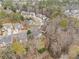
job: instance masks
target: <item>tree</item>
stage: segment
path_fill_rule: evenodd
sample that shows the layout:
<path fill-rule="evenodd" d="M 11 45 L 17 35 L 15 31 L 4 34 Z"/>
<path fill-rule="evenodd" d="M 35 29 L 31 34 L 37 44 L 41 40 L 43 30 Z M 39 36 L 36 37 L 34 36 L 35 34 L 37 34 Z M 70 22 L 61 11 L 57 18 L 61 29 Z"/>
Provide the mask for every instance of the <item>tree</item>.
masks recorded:
<path fill-rule="evenodd" d="M 50 54 L 54 59 L 59 59 L 62 54 L 68 54 L 68 50 L 70 45 L 70 46 L 72 43 L 73 42 L 73 29 L 72 29 L 73 27 L 68 24 L 71 24 L 69 19 L 68 19 L 69 18 L 59 14 L 60 17 L 55 17 L 55 18 L 53 18 L 53 20 L 50 19 L 46 21 L 45 21 L 45 24 L 42 26 L 42 32 L 44 36 L 48 39 L 49 44 L 48 44 L 48 50 Z M 64 31 L 58 26 L 61 25 L 62 27 L 68 27 L 66 29 L 68 30 Z M 64 18 L 66 18 L 66 20 L 65 21 L 63 21 Z M 66 20 L 68 20 L 66 21 Z M 67 21 L 69 21 L 67 22 Z M 69 31 L 69 30 L 71 30 Z M 58 15 L 57 15 L 58 16 Z"/>
<path fill-rule="evenodd" d="M 52 13 L 56 10 L 57 10 L 57 8 L 61 8 L 63 11 L 63 4 L 62 4 L 57 0 L 43 0 L 41 1 L 40 1 L 38 5 L 39 9 L 41 12 L 41 14 L 43 14 L 47 16 L 48 17 L 50 17 Z M 61 6 L 62 7 L 60 7 L 60 6 Z"/>
<path fill-rule="evenodd" d="M 13 0 L 4 0 L 2 4 L 4 8 L 10 8 L 14 5 L 11 4 L 13 4 L 12 1 Z"/>
<path fill-rule="evenodd" d="M 16 6 L 14 5 L 12 0 L 4 0 L 2 3 L 2 7 L 3 5 L 4 9 L 8 9 L 7 8 L 13 11 L 14 12 L 16 12 L 17 6 L 16 4 Z"/>

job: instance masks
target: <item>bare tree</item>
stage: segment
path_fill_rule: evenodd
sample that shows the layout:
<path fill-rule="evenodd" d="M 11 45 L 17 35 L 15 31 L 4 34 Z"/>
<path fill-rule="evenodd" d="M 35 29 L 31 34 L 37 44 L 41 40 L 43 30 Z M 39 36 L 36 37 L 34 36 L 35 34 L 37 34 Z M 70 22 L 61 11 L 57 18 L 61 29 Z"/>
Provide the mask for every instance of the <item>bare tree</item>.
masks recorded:
<path fill-rule="evenodd" d="M 68 54 L 68 50 L 70 45 L 72 44 L 73 40 L 73 35 L 72 32 L 73 34 L 73 29 L 72 28 L 74 27 L 70 26 L 70 23 L 68 22 L 70 22 L 68 18 L 67 19 L 68 23 L 67 28 L 64 28 L 67 30 L 63 30 L 60 26 L 60 20 L 61 22 L 63 18 L 66 18 L 62 16 L 63 17 L 58 17 L 58 15 L 55 19 L 51 20 L 49 20 L 45 21 L 44 25 L 42 27 L 42 32 L 44 36 L 45 34 L 45 36 L 48 40 L 49 44 L 48 45 L 48 50 L 51 56 L 55 59 L 59 59 L 61 56 L 61 54 Z M 62 25 L 64 25 L 63 23 Z"/>

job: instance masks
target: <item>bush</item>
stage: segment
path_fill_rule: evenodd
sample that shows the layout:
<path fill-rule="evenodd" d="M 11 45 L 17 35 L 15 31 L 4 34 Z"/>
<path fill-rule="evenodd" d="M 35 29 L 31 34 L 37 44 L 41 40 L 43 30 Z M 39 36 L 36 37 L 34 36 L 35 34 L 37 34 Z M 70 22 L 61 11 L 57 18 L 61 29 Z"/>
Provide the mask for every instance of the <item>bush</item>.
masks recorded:
<path fill-rule="evenodd" d="M 13 15 L 13 19 L 17 21 L 24 20 L 22 15 L 19 13 L 14 13 Z"/>
<path fill-rule="evenodd" d="M 79 28 L 79 21 L 75 21 L 75 25 L 73 25 L 77 28 Z"/>
<path fill-rule="evenodd" d="M 20 42 L 16 41 L 14 42 L 13 42 L 11 47 L 12 51 L 16 53 L 17 54 L 24 54 L 26 51 L 24 47 Z"/>
<path fill-rule="evenodd" d="M 4 11 L 0 11 L 0 18 L 5 18 L 7 15 Z"/>
<path fill-rule="evenodd" d="M 66 29 L 68 25 L 68 21 L 66 20 L 61 20 L 60 23 L 60 27 L 64 28 L 65 29 Z"/>
<path fill-rule="evenodd" d="M 32 18 L 30 17 L 25 18 L 29 21 L 30 20 L 32 20 Z"/>
<path fill-rule="evenodd" d="M 37 44 L 37 49 L 39 53 L 44 53 L 42 52 L 46 51 L 45 41 L 45 37 L 43 35 L 39 38 L 41 39 L 38 39 Z"/>
<path fill-rule="evenodd" d="M 31 30 L 28 30 L 27 32 L 27 36 L 28 35 L 32 33 Z"/>
<path fill-rule="evenodd" d="M 42 48 L 40 49 L 36 50 L 41 54 L 47 50 L 46 48 Z"/>
<path fill-rule="evenodd" d="M 27 51 L 30 49 L 27 47 L 24 49 Z"/>
<path fill-rule="evenodd" d="M 3 26 L 2 23 L 1 25 L 0 23 L 0 30 Z"/>

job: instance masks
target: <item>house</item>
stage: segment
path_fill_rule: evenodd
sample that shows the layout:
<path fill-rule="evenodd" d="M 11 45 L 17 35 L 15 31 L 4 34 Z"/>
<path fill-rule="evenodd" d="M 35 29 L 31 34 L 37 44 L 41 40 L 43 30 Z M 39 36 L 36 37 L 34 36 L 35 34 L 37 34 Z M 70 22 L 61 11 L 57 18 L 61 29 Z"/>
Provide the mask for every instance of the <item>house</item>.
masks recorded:
<path fill-rule="evenodd" d="M 12 26 L 14 26 L 13 34 L 15 34 L 19 33 L 19 30 L 20 32 L 23 28 L 23 25 L 19 23 L 16 23 Z"/>
<path fill-rule="evenodd" d="M 12 31 L 13 27 L 11 23 L 5 23 L 7 24 L 3 24 L 3 27 L 5 34 L 7 30 L 7 34 L 5 35 L 11 35 L 12 33 Z"/>
<path fill-rule="evenodd" d="M 10 23 L 5 23 L 7 24 L 3 24 L 3 29 L 1 30 L 5 33 L 2 35 L 6 35 L 5 34 L 8 35 L 15 34 L 19 32 L 19 30 L 20 32 L 23 27 L 22 24 L 18 23 L 13 24 L 13 25 Z M 6 34 L 6 33 L 7 33 L 8 34 Z"/>

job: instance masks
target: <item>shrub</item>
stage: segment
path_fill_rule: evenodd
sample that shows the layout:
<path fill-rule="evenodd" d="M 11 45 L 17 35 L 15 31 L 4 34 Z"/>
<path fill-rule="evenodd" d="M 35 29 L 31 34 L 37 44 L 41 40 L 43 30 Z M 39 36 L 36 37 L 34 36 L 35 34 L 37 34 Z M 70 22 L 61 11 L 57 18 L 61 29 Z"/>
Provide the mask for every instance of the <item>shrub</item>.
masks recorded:
<path fill-rule="evenodd" d="M 65 28 L 63 29 L 67 28 L 68 24 L 68 21 L 66 20 L 61 20 L 60 23 L 60 27 Z"/>
<path fill-rule="evenodd" d="M 42 53 L 46 51 L 45 40 L 44 36 L 41 36 L 39 40 L 38 38 L 37 47 L 37 49 L 39 53 Z"/>
<path fill-rule="evenodd" d="M 13 52 L 16 52 L 16 54 L 24 54 L 26 51 L 24 47 L 20 42 L 16 41 L 14 43 L 13 41 L 11 48 Z"/>
<path fill-rule="evenodd" d="M 1 25 L 0 23 L 0 30 L 3 26 L 2 23 Z"/>
<path fill-rule="evenodd" d="M 27 36 L 28 35 L 32 33 L 31 30 L 28 30 L 27 32 Z"/>
<path fill-rule="evenodd" d="M 73 25 L 77 28 L 79 28 L 79 21 L 75 21 L 75 25 Z"/>
<path fill-rule="evenodd" d="M 17 21 L 24 20 L 22 15 L 19 13 L 14 13 L 13 15 L 13 19 Z"/>
<path fill-rule="evenodd" d="M 25 48 L 26 52 L 30 49 L 28 47 Z"/>
<path fill-rule="evenodd" d="M 0 11 L 0 18 L 5 18 L 7 15 L 4 11 Z"/>
<path fill-rule="evenodd" d="M 28 20 L 32 20 L 32 18 L 30 17 L 25 18 Z"/>
<path fill-rule="evenodd" d="M 36 50 L 41 54 L 47 50 L 46 48 L 42 48 L 40 49 Z"/>

